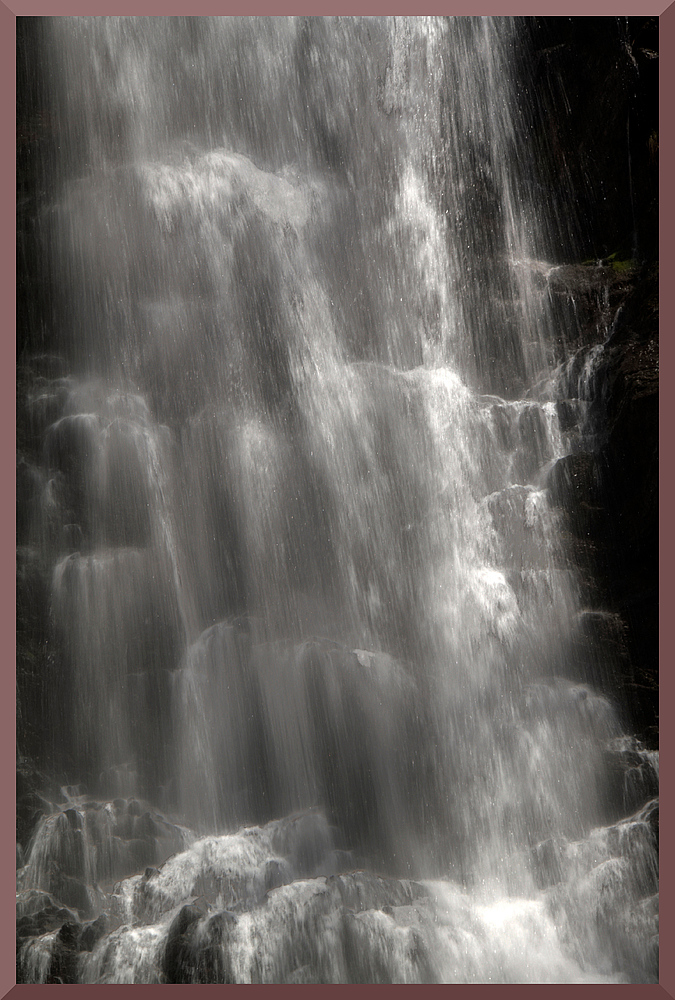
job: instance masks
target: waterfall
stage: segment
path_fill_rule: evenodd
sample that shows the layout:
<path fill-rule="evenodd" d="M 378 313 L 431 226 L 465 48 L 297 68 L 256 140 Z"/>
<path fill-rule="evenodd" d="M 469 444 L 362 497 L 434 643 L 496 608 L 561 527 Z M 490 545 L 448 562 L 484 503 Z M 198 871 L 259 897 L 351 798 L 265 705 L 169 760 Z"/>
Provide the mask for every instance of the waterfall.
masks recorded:
<path fill-rule="evenodd" d="M 34 221 L 33 277 L 46 303 L 21 361 L 19 599 L 32 653 L 19 701 L 20 748 L 41 776 L 30 792 L 18 867 L 19 973 L 22 982 L 166 983 L 263 982 L 656 982 L 658 757 L 632 736 L 611 642 L 596 639 L 623 626 L 601 607 L 589 607 L 561 513 L 573 458 L 594 439 L 592 377 L 604 341 L 577 356 L 572 311 L 554 304 L 551 218 L 518 67 L 529 58 L 528 18 L 67 17 L 45 19 L 38 27 L 54 138 L 43 202 Z"/>

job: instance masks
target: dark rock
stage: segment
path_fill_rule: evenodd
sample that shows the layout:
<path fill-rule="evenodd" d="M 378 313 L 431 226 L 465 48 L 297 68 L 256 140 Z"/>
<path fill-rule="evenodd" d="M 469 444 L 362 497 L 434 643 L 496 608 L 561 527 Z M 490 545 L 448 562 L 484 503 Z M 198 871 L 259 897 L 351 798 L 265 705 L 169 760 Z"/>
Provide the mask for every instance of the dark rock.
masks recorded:
<path fill-rule="evenodd" d="M 411 880 L 387 878 L 367 871 L 356 871 L 333 876 L 326 881 L 330 888 L 336 890 L 343 905 L 352 912 L 361 912 L 371 909 L 380 909 L 384 906 L 400 906 L 412 904 L 415 900 L 423 898 L 428 894 L 421 884 Z"/>
<path fill-rule="evenodd" d="M 208 920 L 203 930 L 199 947 L 196 951 L 194 959 L 195 974 L 193 980 L 203 984 L 214 983 L 230 984 L 235 981 L 227 942 L 228 936 L 237 924 L 237 916 L 229 911 L 221 911 Z"/>
<path fill-rule="evenodd" d="M 62 925 L 55 939 L 52 952 L 52 958 L 48 976 L 45 980 L 47 984 L 74 984 L 78 982 L 78 966 L 77 957 L 80 928 L 79 924 L 68 922 Z"/>
<path fill-rule="evenodd" d="M 533 873 L 537 884 L 540 889 L 545 889 L 561 881 L 563 875 L 560 854 L 560 847 L 556 841 L 551 838 L 536 845 L 531 851 L 531 861 Z"/>
<path fill-rule="evenodd" d="M 73 912 L 63 909 L 59 910 L 57 903 L 53 895 L 43 890 L 29 889 L 18 893 L 16 902 L 17 916 L 31 915 L 45 913 L 55 914 L 57 911 L 63 914 L 63 920 L 76 920 L 77 918 Z"/>
<path fill-rule="evenodd" d="M 658 713 L 658 625 L 659 481 L 658 474 L 659 430 L 658 273 L 648 270 L 637 275 L 599 360 L 591 420 L 603 431 L 598 453 L 598 502 L 604 513 L 595 523 L 597 546 L 594 567 L 597 578 L 605 593 L 604 605 L 621 614 L 627 626 L 626 643 L 631 664 L 624 677 L 633 724 L 641 738 L 656 746 L 656 720 Z"/>
<path fill-rule="evenodd" d="M 583 240 L 579 258 L 607 259 L 617 252 L 652 260 L 658 255 L 658 160 L 653 156 L 651 136 L 658 136 L 658 59 L 646 57 L 642 48 L 658 53 L 658 17 L 607 18 L 603 17 L 568 18 L 540 17 L 527 20 L 535 51 L 523 48 L 521 70 L 533 93 L 538 95 L 531 134 L 541 154 L 538 166 L 559 219 L 583 219 L 583 227 L 575 225 L 575 235 Z"/>
<path fill-rule="evenodd" d="M 626 626 L 619 614 L 602 611 L 585 611 L 576 616 L 576 629 L 572 636 L 572 654 L 571 659 L 576 666 L 580 679 L 590 683 L 619 702 L 625 691 L 625 676 L 629 667 L 626 640 Z"/>
<path fill-rule="evenodd" d="M 581 504 L 591 504 L 597 501 L 597 470 L 595 457 L 587 453 L 579 453 L 566 456 L 557 461 L 549 473 L 547 483 L 552 504 L 571 511 L 573 519 Z"/>
<path fill-rule="evenodd" d="M 115 828 L 117 836 L 125 840 L 132 839 L 134 836 L 135 822 L 135 817 L 129 815 L 125 812 L 116 815 L 116 821 Z"/>
<path fill-rule="evenodd" d="M 193 941 L 195 926 L 203 917 L 202 911 L 191 903 L 182 907 L 170 926 L 165 945 L 162 961 L 162 970 L 165 982 L 172 984 L 195 983 L 195 947 Z"/>
<path fill-rule="evenodd" d="M 202 895 L 192 900 L 191 905 L 200 912 L 203 917 L 211 911 L 211 905 L 204 895 Z"/>
<path fill-rule="evenodd" d="M 90 923 L 85 924 L 81 931 L 79 942 L 79 951 L 91 952 L 97 943 L 110 929 L 110 918 L 104 913 Z"/>
<path fill-rule="evenodd" d="M 16 929 L 17 941 L 25 938 L 37 936 L 40 932 L 38 921 L 34 915 L 27 915 L 19 918 L 16 922 Z"/>
<path fill-rule="evenodd" d="M 46 906 L 32 914 L 19 917 L 16 926 L 17 956 L 17 982 L 23 982 L 25 974 L 20 954 L 21 948 L 33 938 L 58 930 L 52 945 L 51 956 L 45 980 L 46 983 L 77 983 L 77 956 L 78 944 L 81 927 L 77 915 L 71 911 L 64 908 L 59 908 L 50 902 Z M 36 904 L 38 894 L 34 894 Z M 46 893 L 42 896 L 51 899 Z"/>
<path fill-rule="evenodd" d="M 145 812 L 137 821 L 134 826 L 134 831 L 136 836 L 144 839 L 148 838 L 153 839 L 162 835 L 162 831 L 155 820 L 149 812 Z"/>
<path fill-rule="evenodd" d="M 520 414 L 518 420 L 518 434 L 521 447 L 516 463 L 515 475 L 518 482 L 530 483 L 535 479 L 536 475 L 546 458 L 547 427 L 543 412 L 540 404 L 529 404 Z"/>
<path fill-rule="evenodd" d="M 278 861 L 274 860 L 267 861 L 265 869 L 265 891 L 267 892 L 275 888 L 284 884 L 285 880 L 285 874 L 282 867 Z"/>
<path fill-rule="evenodd" d="M 97 451 L 100 432 L 100 422 L 98 416 L 92 413 L 83 413 L 64 416 L 50 427 L 45 439 L 45 447 L 46 459 L 50 467 L 58 469 L 74 479 L 80 478 L 84 479 L 88 464 Z"/>
<path fill-rule="evenodd" d="M 183 936 L 195 921 L 199 920 L 203 915 L 202 910 L 192 903 L 183 906 L 173 921 L 170 927 L 167 939 L 167 945 L 174 939 Z"/>
<path fill-rule="evenodd" d="M 516 431 L 510 410 L 503 402 L 492 404 L 491 410 L 495 434 L 501 449 L 507 452 L 512 452 L 516 446 Z"/>
<path fill-rule="evenodd" d="M 63 903 L 68 907 L 74 908 L 84 916 L 92 916 L 96 905 L 95 901 L 97 894 L 96 890 L 89 888 L 83 881 L 66 875 L 61 872 L 53 876 L 51 883 L 51 890 L 56 899 Z"/>
<path fill-rule="evenodd" d="M 565 433 L 577 426 L 579 419 L 579 415 L 578 402 L 571 400 L 560 400 L 555 404 L 561 432 Z"/>
<path fill-rule="evenodd" d="M 130 862 L 134 870 L 138 870 L 152 864 L 155 860 L 156 852 L 156 847 L 154 843 L 146 840 L 138 839 L 128 840 L 125 846 L 127 850 Z"/>
<path fill-rule="evenodd" d="M 57 940 L 67 948 L 74 949 L 78 944 L 81 927 L 79 923 L 71 921 L 66 921 L 61 927 L 57 936 Z"/>
<path fill-rule="evenodd" d="M 83 830 L 79 827 L 74 826 L 73 814 L 75 810 L 69 810 L 72 816 L 68 817 L 65 812 L 57 815 L 50 840 L 52 859 L 60 871 L 66 876 L 83 880 L 86 876 L 87 865 L 86 861 L 87 851 Z"/>
<path fill-rule="evenodd" d="M 271 843 L 274 850 L 287 859 L 297 874 L 304 875 L 311 875 L 330 852 L 332 847 L 332 831 L 323 814 L 317 811 L 309 811 L 269 824 L 268 828 L 271 833 Z M 278 867 L 278 875 L 282 870 L 276 861 L 272 863 Z"/>
<path fill-rule="evenodd" d="M 600 611 L 590 611 L 586 610 L 579 613 L 576 620 L 577 627 L 580 633 L 592 646 L 605 649 L 612 647 L 617 653 L 625 652 L 625 624 L 619 614 Z"/>
<path fill-rule="evenodd" d="M 82 830 L 82 820 L 80 815 L 74 808 L 69 808 L 64 811 L 64 814 L 68 820 L 70 827 L 74 830 Z"/>

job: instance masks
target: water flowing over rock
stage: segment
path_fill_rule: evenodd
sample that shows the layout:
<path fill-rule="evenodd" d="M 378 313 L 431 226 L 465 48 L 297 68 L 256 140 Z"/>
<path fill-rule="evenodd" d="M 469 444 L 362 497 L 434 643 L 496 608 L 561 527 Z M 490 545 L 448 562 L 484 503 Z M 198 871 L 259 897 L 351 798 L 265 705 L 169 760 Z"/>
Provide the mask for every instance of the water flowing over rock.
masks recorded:
<path fill-rule="evenodd" d="M 633 245 L 581 263 L 606 219 L 599 208 L 584 231 L 565 207 L 585 203 L 583 164 L 564 165 L 590 141 L 565 97 L 565 81 L 580 71 L 566 19 L 443 17 L 66 17 L 19 27 L 20 66 L 45 65 L 44 76 L 21 69 L 20 121 L 42 123 L 20 159 L 17 539 L 18 549 L 17 981 L 21 983 L 656 983 L 658 976 L 658 766 L 653 629 L 641 611 L 655 609 L 656 390 L 654 265 L 648 220 L 634 226 Z M 617 72 L 637 72 L 618 18 L 605 18 L 598 66 L 585 69 L 588 88 L 600 94 L 615 46 Z M 647 133 L 628 150 L 650 205 Z M 638 38 L 650 19 L 628 19 Z M 614 115 L 605 141 L 620 142 Z"/>

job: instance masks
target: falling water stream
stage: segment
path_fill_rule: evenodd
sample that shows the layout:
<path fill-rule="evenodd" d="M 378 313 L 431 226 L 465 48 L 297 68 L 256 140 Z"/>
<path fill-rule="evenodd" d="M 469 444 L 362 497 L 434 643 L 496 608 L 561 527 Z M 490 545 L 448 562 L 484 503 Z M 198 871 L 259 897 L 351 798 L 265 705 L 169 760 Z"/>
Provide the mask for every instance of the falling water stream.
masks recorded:
<path fill-rule="evenodd" d="M 20 565 L 44 581 L 48 654 L 42 686 L 45 755 L 65 783 L 49 793 L 18 872 L 19 973 L 23 982 L 296 982 L 615 983 L 656 981 L 656 760 L 627 733 L 622 708 L 588 671 L 580 624 L 594 609 L 585 609 L 547 488 L 554 464 L 573 449 L 584 422 L 560 424 L 558 400 L 570 395 L 543 272 L 549 226 L 527 149 L 514 53 L 528 43 L 522 23 L 506 18 L 90 18 L 49 18 L 43 29 L 60 147 L 43 231 L 54 296 L 48 354 L 24 362 L 34 455 L 26 468 L 34 487 L 20 544 Z M 633 763 L 617 780 L 617 759 Z"/>

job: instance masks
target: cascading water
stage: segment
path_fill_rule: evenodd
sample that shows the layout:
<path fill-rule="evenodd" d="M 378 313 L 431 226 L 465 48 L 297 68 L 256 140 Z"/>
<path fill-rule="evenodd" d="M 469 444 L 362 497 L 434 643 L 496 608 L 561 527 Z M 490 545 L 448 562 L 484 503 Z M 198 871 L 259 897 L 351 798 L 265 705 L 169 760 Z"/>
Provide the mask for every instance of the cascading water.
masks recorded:
<path fill-rule="evenodd" d="M 24 507 L 18 532 L 21 592 L 38 649 L 20 725 L 43 772 L 61 780 L 32 798 L 33 818 L 18 858 L 18 974 L 22 982 L 656 982 L 656 757 L 626 735 L 622 707 L 596 679 L 581 625 L 589 619 L 549 495 L 557 462 L 574 450 L 579 421 L 560 420 L 559 387 L 570 372 L 555 351 L 557 317 L 538 261 L 546 254 L 546 221 L 533 201 L 535 166 L 524 154 L 513 54 L 526 43 L 524 24 L 507 18 L 98 18 L 51 18 L 41 25 L 60 153 L 51 166 L 50 202 L 38 224 L 51 284 L 44 351 L 22 358 Z"/>

